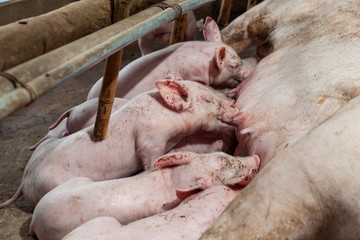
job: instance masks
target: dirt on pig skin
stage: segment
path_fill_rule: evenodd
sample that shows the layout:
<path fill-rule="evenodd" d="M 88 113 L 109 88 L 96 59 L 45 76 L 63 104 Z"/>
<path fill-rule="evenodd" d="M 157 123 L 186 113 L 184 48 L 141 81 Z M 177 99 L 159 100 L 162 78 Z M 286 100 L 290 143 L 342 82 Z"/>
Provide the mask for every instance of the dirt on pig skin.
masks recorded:
<path fill-rule="evenodd" d="M 193 81 L 180 81 L 164 79 L 156 81 L 157 89 L 142 94 L 133 99 L 113 114 L 110 120 L 107 138 L 100 142 L 95 141 L 92 134 L 93 126 L 89 127 L 63 138 L 54 138 L 48 139 L 40 144 L 33 153 L 24 171 L 23 180 L 17 192 L 10 202 L 0 205 L 3 207 L 14 201 L 19 193 L 23 193 L 27 202 L 31 205 L 35 206 L 42 196 L 55 187 L 71 178 L 81 176 L 88 177 L 96 181 L 106 180 L 129 176 L 142 169 L 152 169 L 152 161 L 170 150 L 185 136 L 191 135 L 199 130 L 216 132 L 232 124 L 234 116 L 238 113 L 238 109 L 230 105 L 231 101 L 226 96 L 207 86 Z"/>
<path fill-rule="evenodd" d="M 249 75 L 251 71 L 242 61 L 238 55 L 233 49 L 222 42 L 219 29 L 215 21 L 211 18 L 207 16 L 204 26 L 203 32 L 205 41 L 190 41 L 182 43 L 177 43 L 163 49 L 144 56 L 133 62 L 119 72 L 117 87 L 115 94 L 116 97 L 131 99 L 141 93 L 151 90 L 154 86 L 154 82 L 159 79 L 164 79 L 169 71 L 177 72 L 185 80 L 189 80 L 199 82 L 210 86 L 227 85 L 231 87 L 236 83 L 241 81 Z M 98 97 L 101 89 L 102 79 L 100 79 L 91 89 L 88 95 L 88 99 Z"/>
<path fill-rule="evenodd" d="M 261 14 L 269 14 L 276 20 L 264 43 L 260 43 L 243 34 L 231 44 L 238 52 L 252 44 L 260 46 L 271 43 L 272 51 L 262 53 L 262 57 L 251 75 L 239 85 L 236 91 L 236 104 L 242 113 L 238 117 L 239 126 L 236 131 L 239 144 L 235 153 L 237 155 L 258 154 L 262 161 L 261 170 L 255 179 L 245 188 L 201 239 L 358 239 L 360 226 L 360 182 L 357 176 L 360 170 L 359 135 L 359 126 L 360 64 L 360 2 L 353 0 L 344 1 L 322 0 L 318 1 L 304 0 L 268 0 L 253 8 L 228 25 L 222 33 L 231 39 L 231 31 L 248 31 L 249 24 Z"/>
<path fill-rule="evenodd" d="M 1 141 L 0 150 L 1 154 L 0 159 L 0 202 L 4 202 L 12 196 L 20 184 L 21 178 L 26 164 L 32 153 L 28 148 L 37 142 L 40 138 L 46 134 L 50 125 L 55 122 L 58 117 L 69 108 L 84 101 L 91 86 L 102 74 L 105 63 L 101 62 L 96 66 L 81 75 L 60 84 L 43 95 L 38 98 L 35 102 L 16 112 L 0 121 L 0 137 Z M 32 207 L 28 206 L 23 197 L 20 197 L 16 203 L 0 210 L 0 233 L 1 239 L 18 239 L 35 240 L 36 238 L 30 235 L 29 230 L 32 214 Z M 128 56 L 129 61 L 132 56 Z"/>
<path fill-rule="evenodd" d="M 239 190 L 234 190 L 222 185 L 215 185 L 210 188 L 200 192 L 187 198 L 177 207 L 169 211 L 133 222 L 122 227 L 114 218 L 104 217 L 99 217 L 92 220 L 81 225 L 62 239 L 64 240 L 87 239 L 97 239 L 101 236 L 102 239 L 143 239 L 146 235 L 146 239 L 167 240 L 175 240 L 180 239 L 193 240 L 198 239 L 203 231 L 210 225 L 237 194 Z M 106 227 L 108 225 L 114 226 L 112 228 Z"/>
<path fill-rule="evenodd" d="M 91 69 L 75 77 L 63 82 L 36 99 L 36 101 L 21 109 L 0 121 L 0 153 L 0 203 L 8 199 L 13 195 L 20 184 L 25 166 L 32 153 L 28 147 L 33 145 L 46 135 L 49 127 L 58 119 L 61 114 L 73 107 L 84 102 L 91 87 L 98 79 L 102 77 L 105 65 L 104 60 Z M 0 236 L 4 239 L 18 239 L 35 240 L 36 238 L 29 235 L 29 227 L 31 220 L 32 212 L 32 208 L 27 205 L 23 197 L 13 204 L 0 210 Z M 121 66 L 122 68 L 132 61 L 141 56 L 137 43 L 133 43 L 125 48 Z M 207 16 L 211 16 L 215 19 L 219 12 L 221 1 L 219 0 L 211 4 L 195 10 L 195 14 L 203 18 Z M 236 13 L 243 12 L 247 6 L 237 7 L 240 5 L 247 5 L 242 1 L 233 3 L 232 16 Z M 253 56 L 253 49 L 246 53 L 242 53 L 242 57 L 246 57 Z M 155 51 L 163 47 L 162 43 L 156 42 Z M 201 39 L 202 35 L 198 34 L 197 38 Z"/>
<path fill-rule="evenodd" d="M 315 3 L 308 1 L 301 2 L 294 0 L 286 4 L 291 6 L 304 5 L 301 10 L 285 11 L 286 7 L 277 2 L 270 1 L 264 2 L 242 15 L 227 27 L 233 31 L 247 27 L 252 18 L 256 18 L 267 9 L 273 9 L 269 14 L 278 19 L 272 30 L 268 35 L 267 42 L 273 45 L 273 51 L 259 62 L 250 76 L 238 86 L 236 96 L 236 104 L 243 114 L 239 120 L 241 126 L 236 131 L 239 143 L 236 153 L 240 155 L 258 154 L 262 160 L 264 165 L 279 151 L 292 144 L 328 118 L 354 97 L 360 94 L 359 70 L 358 66 L 360 51 L 359 36 L 360 18 L 350 11 L 351 6 L 360 8 L 358 3 L 351 2 L 346 3 L 337 1 L 326 5 L 326 1 L 319 1 Z M 310 15 L 330 28 L 323 29 L 319 32 L 308 33 L 309 29 L 320 28 L 319 24 L 312 25 L 313 19 L 309 17 L 300 17 Z M 237 43 L 246 46 L 254 43 L 248 39 L 238 39 Z M 347 18 L 353 19 L 349 25 Z M 304 28 L 308 28 L 305 32 L 301 32 Z M 338 10 L 333 10 L 333 4 Z M 223 33 L 228 35 L 224 28 Z M 282 7 L 275 8 L 278 4 Z M 334 26 L 333 21 L 337 22 Z"/>
<path fill-rule="evenodd" d="M 246 157 L 234 157 L 221 152 L 206 154 L 197 154 L 190 152 L 177 152 L 164 155 L 156 160 L 154 166 L 161 170 L 146 171 L 131 177 L 105 181 L 95 182 L 88 178 L 80 177 L 71 179 L 52 190 L 41 199 L 35 208 L 30 229 L 39 239 L 58 240 L 80 225 L 94 218 L 101 216 L 113 217 L 123 225 L 128 224 L 134 221 L 171 210 L 179 204 L 181 200 L 195 193 L 219 184 L 226 184 L 227 186 L 244 185 L 244 179 L 258 170 L 260 162 L 258 156 Z"/>

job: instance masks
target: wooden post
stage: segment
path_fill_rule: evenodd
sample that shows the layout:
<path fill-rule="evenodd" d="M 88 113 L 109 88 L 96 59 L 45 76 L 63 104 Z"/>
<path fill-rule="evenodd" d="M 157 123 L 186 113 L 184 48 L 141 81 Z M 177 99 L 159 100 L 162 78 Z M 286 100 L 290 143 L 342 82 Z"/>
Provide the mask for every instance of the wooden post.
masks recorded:
<path fill-rule="evenodd" d="M 224 27 L 228 25 L 229 21 L 229 19 L 231 11 L 232 4 L 232 0 L 222 0 L 219 16 L 217 22 L 219 26 Z M 252 0 L 248 0 L 250 1 Z"/>
<path fill-rule="evenodd" d="M 95 140 L 100 141 L 105 139 L 107 133 L 108 125 L 110 120 L 111 112 L 115 96 L 118 74 L 120 70 L 120 67 L 123 53 L 123 49 L 122 49 L 107 58 L 101 91 L 99 96 L 98 109 L 95 123 L 94 128 L 94 133 Z M 124 19 L 130 15 L 131 4 L 131 0 L 128 4 L 121 0 L 115 0 L 114 4 L 113 23 Z"/>
<path fill-rule="evenodd" d="M 184 40 L 184 36 L 186 24 L 186 19 L 187 15 L 186 13 L 182 15 L 177 19 L 175 20 L 173 26 L 170 41 L 170 45 L 174 44 L 178 42 L 183 42 Z"/>
<path fill-rule="evenodd" d="M 248 10 L 257 5 L 258 2 L 262 2 L 261 1 L 253 0 L 248 0 L 247 9 Z"/>

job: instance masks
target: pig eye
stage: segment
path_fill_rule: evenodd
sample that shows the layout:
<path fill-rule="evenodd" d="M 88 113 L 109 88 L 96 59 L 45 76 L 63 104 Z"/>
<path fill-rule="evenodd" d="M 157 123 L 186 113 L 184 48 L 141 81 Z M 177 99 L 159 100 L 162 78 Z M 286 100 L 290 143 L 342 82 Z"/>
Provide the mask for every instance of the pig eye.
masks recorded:
<path fill-rule="evenodd" d="M 212 101 L 208 99 L 204 100 L 208 103 L 210 103 Z"/>

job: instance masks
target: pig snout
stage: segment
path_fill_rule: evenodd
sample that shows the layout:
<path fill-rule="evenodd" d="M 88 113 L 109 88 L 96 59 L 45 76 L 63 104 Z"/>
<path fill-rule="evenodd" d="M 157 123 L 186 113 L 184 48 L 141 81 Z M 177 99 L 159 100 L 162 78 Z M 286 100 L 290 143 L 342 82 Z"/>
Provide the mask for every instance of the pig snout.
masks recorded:
<path fill-rule="evenodd" d="M 252 69 L 251 69 L 243 63 L 241 59 L 240 58 L 236 61 L 233 61 L 233 63 L 229 63 L 229 74 L 232 75 L 232 79 L 238 82 L 239 83 L 246 79 L 253 71 Z"/>
<path fill-rule="evenodd" d="M 218 77 L 218 78 L 214 80 L 214 85 L 219 85 L 224 82 L 228 82 L 233 81 L 240 82 L 247 78 L 252 72 L 252 71 L 249 67 L 244 64 L 242 60 L 232 48 L 228 46 L 221 48 L 223 54 L 219 53 L 218 54 L 218 61 L 217 59 L 218 69 L 219 69 L 221 73 Z"/>
<path fill-rule="evenodd" d="M 205 104 L 205 109 L 208 105 L 212 104 L 213 107 L 217 109 L 213 111 L 217 113 L 217 119 L 222 122 L 228 125 L 236 125 L 236 121 L 233 120 L 238 116 L 240 110 L 235 104 L 235 100 L 233 99 L 228 98 L 225 93 L 222 92 L 217 90 L 213 90 L 213 96 L 205 96 L 204 95 L 203 100 L 205 99 L 205 101 L 201 101 Z"/>
<path fill-rule="evenodd" d="M 223 158 L 223 163 L 221 171 L 222 175 L 221 178 L 223 183 L 227 185 L 236 185 L 245 186 L 249 184 L 258 172 L 261 163 L 260 159 L 258 155 L 252 155 L 254 156 L 244 157 Z"/>
<path fill-rule="evenodd" d="M 247 78 L 253 71 L 254 70 L 252 70 L 243 64 L 239 67 L 239 74 L 237 76 L 233 77 L 240 82 Z"/>
<path fill-rule="evenodd" d="M 223 102 L 219 105 L 222 105 L 219 107 L 220 111 L 220 116 L 219 120 L 226 124 L 230 125 L 237 126 L 237 122 L 236 119 L 240 112 L 240 110 L 234 103 L 234 99 L 233 101 L 229 101 Z"/>

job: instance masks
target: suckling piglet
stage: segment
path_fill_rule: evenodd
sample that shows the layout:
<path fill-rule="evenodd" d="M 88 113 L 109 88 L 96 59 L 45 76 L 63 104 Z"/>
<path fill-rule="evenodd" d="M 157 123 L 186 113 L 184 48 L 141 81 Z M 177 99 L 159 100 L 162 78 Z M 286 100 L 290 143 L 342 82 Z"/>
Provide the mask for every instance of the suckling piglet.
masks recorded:
<path fill-rule="evenodd" d="M 108 240 L 121 240 L 125 239 L 138 240 L 146 239 L 149 240 L 153 239 L 160 240 L 176 240 L 180 239 L 193 240 L 197 240 L 206 229 L 210 226 L 226 207 L 238 194 L 239 190 L 235 190 L 223 185 L 216 185 L 207 189 L 185 199 L 180 205 L 173 209 L 163 213 L 139 220 L 123 226 L 114 218 L 108 217 L 99 217 L 89 221 L 75 229 L 63 238 L 63 240 L 77 240 L 84 239 L 93 240 L 97 239 Z"/>
<path fill-rule="evenodd" d="M 184 79 L 203 83 L 212 86 L 226 85 L 232 86 L 247 77 L 252 71 L 242 64 L 242 61 L 236 52 L 230 47 L 222 42 L 219 29 L 215 21 L 208 17 L 206 20 L 203 33 L 205 41 L 191 41 L 174 44 L 168 47 L 141 57 L 127 65 L 119 72 L 116 93 L 116 97 L 130 99 L 141 93 L 152 89 L 156 80 L 166 77 L 168 71 L 178 72 Z M 101 89 L 102 79 L 99 79 L 90 90 L 88 95 L 88 99 L 98 97 Z"/>
<path fill-rule="evenodd" d="M 40 200 L 34 211 L 30 229 L 39 239 L 60 239 L 80 225 L 94 218 L 101 216 L 108 216 L 113 217 L 122 224 L 127 224 L 136 220 L 154 215 L 173 208 L 179 204 L 181 200 L 196 191 L 203 190 L 217 184 L 225 184 L 229 185 L 242 184 L 251 175 L 258 170 L 260 159 L 256 155 L 249 157 L 234 157 L 221 152 L 206 154 L 197 154 L 189 152 L 177 152 L 162 156 L 153 164 L 161 170 L 146 171 L 131 177 L 119 179 L 95 182 L 88 178 L 84 177 L 73 178 L 53 189 Z M 167 166 L 175 166 L 170 168 Z"/>
<path fill-rule="evenodd" d="M 13 201 L 23 192 L 26 202 L 33 206 L 50 190 L 69 179 L 81 176 L 90 178 L 95 181 L 106 180 L 129 176 L 142 168 L 151 168 L 156 159 L 170 150 L 184 137 L 192 134 L 199 130 L 210 131 L 215 131 L 228 126 L 232 123 L 234 116 L 239 112 L 238 108 L 233 108 L 229 99 L 209 87 L 196 82 L 188 81 L 158 80 L 156 84 L 158 90 L 147 92 L 130 101 L 112 115 L 109 123 L 107 139 L 97 142 L 93 137 L 93 126 L 87 128 L 66 137 L 58 139 L 49 139 L 43 142 L 33 153 L 26 166 L 21 185 L 14 197 L 0 206 L 4 207 Z"/>

